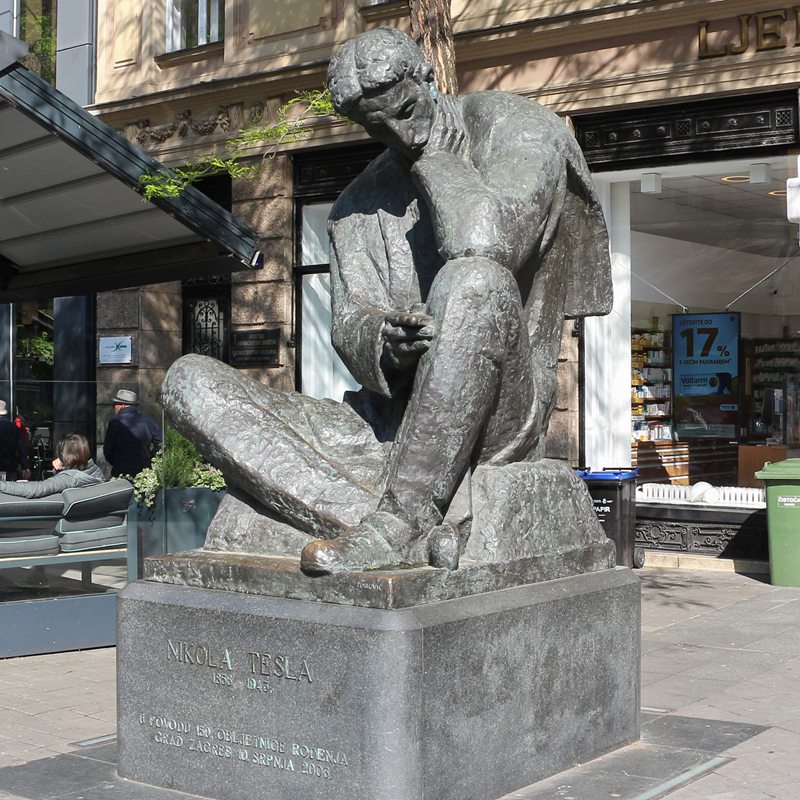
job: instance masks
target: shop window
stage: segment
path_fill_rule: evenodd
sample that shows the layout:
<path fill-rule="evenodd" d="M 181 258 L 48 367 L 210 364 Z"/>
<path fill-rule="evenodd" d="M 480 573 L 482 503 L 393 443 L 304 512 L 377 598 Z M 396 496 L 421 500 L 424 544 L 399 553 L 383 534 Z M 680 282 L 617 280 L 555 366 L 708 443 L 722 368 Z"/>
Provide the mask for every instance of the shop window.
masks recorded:
<path fill-rule="evenodd" d="M 0 521 L 0 629 L 9 633 L 0 638 L 0 657 L 113 644 L 116 592 L 126 583 L 124 521 L 118 527 L 116 545 L 103 547 L 71 542 L 53 534 L 61 512 L 46 504 L 26 509 L 14 507 Z M 4 333 L 0 347 L 0 393 L 16 426 L 20 426 L 31 469 L 31 481 L 51 477 L 55 443 L 66 433 L 80 433 L 88 438 L 91 452 L 96 452 L 96 317 L 94 295 L 25 301 L 0 307 L 0 324 Z"/>
<path fill-rule="evenodd" d="M 78 296 L 20 303 L 13 305 L 15 324 L 12 383 L 7 394 L 1 398 L 10 404 L 23 431 L 31 462 L 32 479 L 39 480 L 50 476 L 55 444 L 64 433 L 78 433 L 85 435 L 94 450 L 96 439 L 96 388 L 95 381 L 94 296 Z"/>
<path fill-rule="evenodd" d="M 22 0 L 19 9 L 19 37 L 29 45 L 30 49 L 25 61 L 26 66 L 53 86 L 56 81 L 56 36 L 57 0 Z"/>
<path fill-rule="evenodd" d="M 298 311 L 301 343 L 299 357 L 301 368 L 302 391 L 308 395 L 319 398 L 327 397 L 341 400 L 345 391 L 359 389 L 358 385 L 334 349 L 330 339 L 331 317 L 331 298 L 329 266 L 329 245 L 326 224 L 333 202 L 318 202 L 303 205 L 301 209 L 301 255 L 296 284 L 299 297 Z"/>
<path fill-rule="evenodd" d="M 631 378 L 618 391 L 631 393 L 632 460 L 639 468 L 639 482 L 748 487 L 757 486 L 748 448 L 784 448 L 770 453 L 773 461 L 800 447 L 800 262 L 796 227 L 787 222 L 786 181 L 797 173 L 795 153 L 681 165 L 664 164 L 617 175 L 617 204 L 611 210 L 628 230 L 611 243 L 620 258 L 628 260 L 629 276 L 618 291 L 623 300 L 629 290 L 631 322 L 629 343 L 606 341 L 607 353 L 619 353 L 622 346 L 631 348 Z"/>
<path fill-rule="evenodd" d="M 167 28 L 166 35 L 168 52 L 184 50 L 222 41 L 224 37 L 224 0 L 167 0 Z"/>
<path fill-rule="evenodd" d="M 297 347 L 295 381 L 297 390 L 314 397 L 341 400 L 345 391 L 359 387 L 335 351 L 330 340 L 331 314 L 329 243 L 326 226 L 328 217 L 334 202 L 344 188 L 361 173 L 368 163 L 384 150 L 380 145 L 362 145 L 356 148 L 297 156 L 294 161 L 294 192 L 296 199 L 295 218 L 296 222 L 295 237 L 294 302 L 293 339 Z"/>

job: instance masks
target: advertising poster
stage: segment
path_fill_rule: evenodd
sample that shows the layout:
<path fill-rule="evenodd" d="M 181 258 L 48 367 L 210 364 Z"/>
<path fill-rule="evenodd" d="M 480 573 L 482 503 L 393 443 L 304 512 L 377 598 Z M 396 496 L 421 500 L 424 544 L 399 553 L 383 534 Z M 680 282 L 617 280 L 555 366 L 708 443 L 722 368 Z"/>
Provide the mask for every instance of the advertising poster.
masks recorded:
<path fill-rule="evenodd" d="M 719 438 L 736 439 L 739 431 L 739 400 L 740 396 L 739 357 L 740 314 L 727 312 L 710 314 L 685 314 L 673 315 L 674 418 L 675 431 L 679 439 L 706 438 Z"/>

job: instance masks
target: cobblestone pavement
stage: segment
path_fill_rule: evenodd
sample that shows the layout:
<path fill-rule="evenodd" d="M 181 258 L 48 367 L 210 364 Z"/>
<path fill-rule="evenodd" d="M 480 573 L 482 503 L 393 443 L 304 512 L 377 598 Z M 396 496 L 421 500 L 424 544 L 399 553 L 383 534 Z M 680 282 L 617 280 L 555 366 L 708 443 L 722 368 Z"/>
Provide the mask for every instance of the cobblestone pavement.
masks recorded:
<path fill-rule="evenodd" d="M 20 764 L 76 750 L 76 742 L 114 734 L 116 730 L 116 648 L 101 649 L 0 660 L 0 767 Z"/>

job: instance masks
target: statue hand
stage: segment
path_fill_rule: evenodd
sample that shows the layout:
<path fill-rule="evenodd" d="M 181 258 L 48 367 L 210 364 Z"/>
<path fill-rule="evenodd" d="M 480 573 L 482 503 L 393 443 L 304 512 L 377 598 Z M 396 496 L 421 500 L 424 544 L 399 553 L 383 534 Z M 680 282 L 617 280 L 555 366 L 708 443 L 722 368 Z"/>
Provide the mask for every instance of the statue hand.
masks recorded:
<path fill-rule="evenodd" d="M 387 314 L 382 333 L 384 338 L 383 356 L 389 368 L 400 371 L 414 368 L 422 354 L 427 351 L 435 333 L 434 319 L 426 313 L 414 309 L 393 311 Z"/>
<path fill-rule="evenodd" d="M 458 155 L 464 153 L 466 138 L 458 108 L 456 98 L 449 95 L 443 95 L 437 102 L 437 115 L 424 151 L 426 155 L 436 152 L 446 152 Z"/>

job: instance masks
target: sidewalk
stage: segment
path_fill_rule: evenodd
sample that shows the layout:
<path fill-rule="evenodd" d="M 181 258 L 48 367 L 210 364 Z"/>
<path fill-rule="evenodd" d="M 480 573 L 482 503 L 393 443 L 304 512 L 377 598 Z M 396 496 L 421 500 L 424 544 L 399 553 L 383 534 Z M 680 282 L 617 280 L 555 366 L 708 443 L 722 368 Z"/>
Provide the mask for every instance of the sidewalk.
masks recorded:
<path fill-rule="evenodd" d="M 642 581 L 642 742 L 509 795 L 507 800 L 600 800 L 605 797 L 644 800 L 669 796 L 670 800 L 794 800 L 800 797 L 800 604 L 800 590 L 770 586 L 764 576 L 751 577 L 730 572 L 681 571 L 648 567 L 636 573 Z M 0 800 L 84 797 L 76 785 L 77 763 L 101 759 L 108 773 L 114 747 L 97 745 L 115 734 L 115 649 L 110 649 L 0 660 Z M 88 792 L 85 796 L 163 797 L 175 794 L 129 784 L 121 796 L 105 775 L 106 795 Z M 69 789 L 55 790 L 57 775 L 67 759 L 72 767 Z M 50 773 L 49 785 L 29 776 Z"/>

